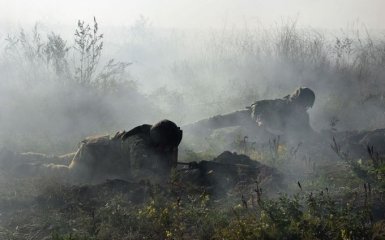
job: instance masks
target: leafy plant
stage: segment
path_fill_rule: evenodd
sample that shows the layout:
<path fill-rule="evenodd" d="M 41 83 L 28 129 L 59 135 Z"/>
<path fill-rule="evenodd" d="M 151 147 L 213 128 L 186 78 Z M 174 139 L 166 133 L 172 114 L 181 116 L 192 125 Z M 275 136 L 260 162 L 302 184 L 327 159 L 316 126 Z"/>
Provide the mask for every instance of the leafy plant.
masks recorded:
<path fill-rule="evenodd" d="M 102 42 L 103 34 L 98 34 L 98 24 L 94 16 L 94 23 L 92 28 L 87 24 L 79 20 L 75 34 L 75 44 L 74 48 L 78 51 L 79 55 L 80 63 L 75 69 L 75 78 L 80 84 L 87 85 L 91 85 L 93 75 L 99 62 L 103 47 L 103 40 Z"/>

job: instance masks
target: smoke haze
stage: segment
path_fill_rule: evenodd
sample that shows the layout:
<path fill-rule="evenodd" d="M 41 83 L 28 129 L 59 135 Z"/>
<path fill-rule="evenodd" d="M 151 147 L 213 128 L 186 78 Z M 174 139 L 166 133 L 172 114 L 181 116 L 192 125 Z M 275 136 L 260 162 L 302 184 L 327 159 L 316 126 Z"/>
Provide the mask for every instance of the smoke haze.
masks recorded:
<path fill-rule="evenodd" d="M 364 239 L 373 234 L 373 239 L 384 233 L 385 124 L 385 0 L 166 0 L 55 1 L 0 0 L 0 239 L 241 239 L 248 238 L 293 239 L 314 237 L 320 239 Z M 157 129 L 139 125 L 156 123 L 163 119 L 174 121 L 183 131 L 183 139 L 177 148 L 182 132 L 169 122 Z M 273 101 L 254 102 L 265 99 L 280 99 Z M 307 87 L 290 96 L 299 87 Z M 161 169 L 167 163 L 167 172 Z"/>
<path fill-rule="evenodd" d="M 71 25 L 79 19 L 91 19 L 94 15 L 101 19 L 105 25 L 122 26 L 128 26 L 134 23 L 139 15 L 143 15 L 151 19 L 156 27 L 167 28 L 221 28 L 225 25 L 242 27 L 246 25 L 253 25 L 261 23 L 267 26 L 272 26 L 283 18 L 289 18 L 299 17 L 299 25 L 320 28 L 338 29 L 358 20 L 369 28 L 383 28 L 384 17 L 382 11 L 385 6 L 383 1 L 379 0 L 366 1 L 362 0 L 326 0 L 322 1 L 316 0 L 295 0 L 287 1 L 283 0 L 261 1 L 243 0 L 239 1 L 221 0 L 197 1 L 181 0 L 159 1 L 154 0 L 134 1 L 113 0 L 108 2 L 98 1 L 57 1 L 41 0 L 32 2 L 23 0 L 16 1 L 1 1 L 0 19 L 3 24 L 15 24 L 19 26 L 40 22 L 54 24 Z"/>
<path fill-rule="evenodd" d="M 155 122 L 166 117 L 181 125 L 214 115 L 244 109 L 256 100 L 280 98 L 291 93 L 297 86 L 308 86 L 316 92 L 316 104 L 310 111 L 311 124 L 317 130 L 328 129 L 331 119 L 338 119 L 338 129 L 370 129 L 383 127 L 384 111 L 383 88 L 385 51 L 382 8 L 382 1 L 306 1 L 258 1 L 143 1 L 139 3 L 131 1 L 112 1 L 108 3 L 85 1 L 78 2 L 40 1 L 34 3 L 26 1 L 2 2 L 0 35 L 1 39 L 0 88 L 2 105 L 0 119 L 1 145 L 20 151 L 37 151 L 61 153 L 76 149 L 76 143 L 88 135 L 113 132 L 122 129 L 128 129 L 138 124 Z M 78 71 L 81 57 L 77 49 L 74 35 L 79 18 L 92 27 L 94 15 L 99 23 L 98 33 L 103 34 L 103 47 L 88 86 L 79 82 Z M 106 68 L 111 58 L 115 63 L 128 65 L 123 69 L 118 66 Z M 53 50 L 47 54 L 49 43 Z M 106 81 L 99 82 L 103 75 Z"/>

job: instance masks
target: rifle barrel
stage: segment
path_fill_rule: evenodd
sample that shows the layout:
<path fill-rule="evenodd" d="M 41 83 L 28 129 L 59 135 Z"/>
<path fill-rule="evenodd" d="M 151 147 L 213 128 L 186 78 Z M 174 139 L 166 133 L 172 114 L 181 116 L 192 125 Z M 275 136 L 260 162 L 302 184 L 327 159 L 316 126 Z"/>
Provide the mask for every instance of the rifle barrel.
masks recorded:
<path fill-rule="evenodd" d="M 190 165 L 190 163 L 182 162 L 177 162 L 177 164 L 182 165 Z"/>

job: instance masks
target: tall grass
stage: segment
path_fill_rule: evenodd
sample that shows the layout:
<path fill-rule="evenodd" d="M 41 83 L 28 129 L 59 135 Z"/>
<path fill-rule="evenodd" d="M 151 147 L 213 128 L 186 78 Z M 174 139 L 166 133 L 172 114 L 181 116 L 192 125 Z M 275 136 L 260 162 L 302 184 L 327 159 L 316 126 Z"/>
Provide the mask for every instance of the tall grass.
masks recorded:
<path fill-rule="evenodd" d="M 1 145 L 12 146 L 19 144 L 21 150 L 52 150 L 67 142 L 67 151 L 70 142 L 76 142 L 86 135 L 113 131 L 145 122 L 151 123 L 161 118 L 168 118 L 180 123 L 187 123 L 201 118 L 242 108 L 259 99 L 284 97 L 300 85 L 308 86 L 316 91 L 316 104 L 310 112 L 312 125 L 317 129 L 328 128 L 332 119 L 338 119 L 338 130 L 383 127 L 385 63 L 385 39 L 383 33 L 371 33 L 364 28 L 333 33 L 309 29 L 298 28 L 294 20 L 269 29 L 258 26 L 242 29 L 228 29 L 205 31 L 158 30 L 153 27 L 143 18 L 130 28 L 120 29 L 104 44 L 105 35 L 101 34 L 102 29 L 112 34 L 112 29 L 100 27 L 95 19 L 92 25 L 79 21 L 73 39 L 63 39 L 58 31 L 46 34 L 35 28 L 31 33 L 23 30 L 18 34 L 8 36 L 0 58 L 1 98 L 2 104 L 0 124 Z M 126 60 L 122 61 L 105 58 L 113 52 L 107 47 L 114 47 L 116 58 Z"/>
<path fill-rule="evenodd" d="M 132 124 L 143 121 L 143 110 L 155 111 L 146 98 L 138 92 L 136 85 L 126 70 L 130 63 L 117 61 L 113 59 L 101 61 L 103 50 L 103 34 L 99 33 L 98 23 L 95 18 L 92 26 L 79 20 L 72 44 L 62 38 L 59 34 L 51 33 L 43 35 L 36 25 L 31 33 L 21 30 L 18 34 L 8 36 L 4 41 L 6 42 L 0 65 L 3 70 L 0 76 L 1 80 L 0 86 L 2 106 L 0 124 L 0 145 L 18 151 L 39 151 L 55 153 L 62 153 L 75 149 L 78 142 L 87 135 L 105 133 L 128 127 Z"/>
<path fill-rule="evenodd" d="M 383 97 L 385 88 L 382 83 L 385 78 L 384 69 L 384 35 L 376 33 L 370 33 L 364 29 L 347 31 L 333 34 L 312 29 L 299 29 L 294 21 L 272 29 L 249 29 L 214 32 L 209 34 L 195 53 L 186 55 L 183 59 L 174 62 L 171 77 L 178 84 L 180 92 L 185 96 L 186 102 L 194 103 L 194 107 L 187 106 L 186 111 L 192 114 L 185 120 L 198 119 L 204 115 L 210 115 L 241 108 L 259 99 L 281 97 L 287 94 L 300 85 L 304 85 L 313 88 L 316 93 L 316 102 L 315 109 L 311 112 L 313 123 L 317 129 L 327 128 L 330 119 L 337 117 L 340 121 L 340 127 L 346 129 L 356 129 L 382 127 L 384 104 Z M 200 98 L 196 97 L 199 92 Z"/>

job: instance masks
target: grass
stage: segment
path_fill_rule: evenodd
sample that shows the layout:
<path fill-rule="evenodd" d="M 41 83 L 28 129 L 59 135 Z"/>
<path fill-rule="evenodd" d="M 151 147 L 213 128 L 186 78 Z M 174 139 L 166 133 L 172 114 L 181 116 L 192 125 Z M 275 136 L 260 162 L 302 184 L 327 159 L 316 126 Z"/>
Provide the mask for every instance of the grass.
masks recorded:
<path fill-rule="evenodd" d="M 365 200 L 361 192 L 356 199 L 340 199 L 331 191 L 301 192 L 290 196 L 283 194 L 276 198 L 262 197 L 258 202 L 255 197 L 245 200 L 247 204 L 243 204 L 240 196 L 233 195 L 223 199 L 212 199 L 203 192 L 197 195 L 176 196 L 165 191 L 156 191 L 142 203 L 134 204 L 124 191 L 115 193 L 99 191 L 101 197 L 84 200 L 79 199 L 79 193 L 74 193 L 75 189 L 64 188 L 58 193 L 61 199 L 51 198 L 45 201 L 31 201 L 23 206 L 19 203 L 13 203 L 13 208 L 2 212 L 2 226 L 0 233 L 10 239 L 40 238 L 59 239 L 218 239 L 331 239 L 369 239 L 373 235 L 376 227 L 381 224 L 381 220 L 373 217 L 374 201 L 377 196 L 373 192 L 370 200 Z M 48 198 L 45 194 L 39 198 Z"/>
<path fill-rule="evenodd" d="M 7 116 L 2 125 L 2 144 L 11 147 L 17 144 L 22 151 L 39 151 L 47 152 L 50 148 L 62 153 L 74 147 L 69 143 L 80 141 L 83 137 L 97 133 L 114 131 L 135 123 L 155 121 L 167 117 L 179 123 L 186 123 L 217 114 L 221 114 L 243 108 L 260 99 L 282 97 L 301 85 L 311 87 L 316 92 L 316 103 L 311 113 L 312 124 L 318 129 L 327 128 L 331 120 L 338 119 L 338 129 L 371 129 L 381 127 L 384 89 L 382 82 L 384 78 L 385 41 L 381 32 L 373 33 L 361 28 L 350 31 L 346 30 L 332 34 L 312 29 L 299 29 L 293 20 L 269 30 L 260 26 L 248 29 L 225 29 L 219 32 L 194 33 L 182 35 L 159 32 L 144 23 L 136 26 L 122 44 L 117 46 L 126 62 L 107 57 L 110 45 L 104 44 L 103 26 L 94 21 L 90 24 L 80 21 L 74 30 L 74 39 L 64 39 L 57 28 L 46 35 L 36 27 L 30 32 L 22 30 L 17 34 L 10 34 L 1 55 L 0 68 L 4 70 L 0 76 L 4 81 L 2 87 L 7 94 L 2 94 L 2 102 L 10 102 L 1 115 Z M 40 130 L 27 135 L 21 125 Z M 41 112 L 43 116 L 54 116 L 49 120 L 36 116 L 35 111 Z M 123 42 L 118 36 L 111 36 L 110 42 Z M 68 131 L 68 126 L 73 126 L 75 122 L 79 124 L 79 129 Z M 130 64 L 131 59 L 139 59 L 140 63 Z M 65 150 L 58 145 L 66 145 Z M 45 148 L 46 143 L 52 144 Z"/>
<path fill-rule="evenodd" d="M 54 179 L 49 180 L 40 178 L 31 179 L 3 178 L 0 201 L 0 235 L 8 239 L 177 239 L 370 239 L 375 236 L 381 239 L 384 223 L 384 195 L 383 180 L 379 179 L 369 185 L 357 175 L 347 162 L 335 158 L 331 161 L 318 159 L 316 168 L 311 164 L 294 156 L 287 158 L 286 148 L 273 153 L 268 149 L 258 155 L 267 163 L 276 164 L 277 160 L 272 158 L 285 158 L 287 161 L 275 166 L 283 173 L 285 184 L 278 188 L 266 182 L 250 182 L 246 184 L 237 184 L 227 189 L 224 194 L 212 195 L 210 190 L 193 184 L 181 181 L 177 175 L 164 185 L 147 182 L 134 182 L 112 181 L 97 185 L 72 186 Z M 292 173 L 309 169 L 309 174 L 292 175 Z M 191 152 L 189 158 L 198 161 L 198 155 Z"/>
<path fill-rule="evenodd" d="M 151 74 L 140 76 L 134 81 L 126 71 L 129 63 L 109 61 L 102 65 L 103 36 L 95 19 L 92 26 L 80 21 L 77 27 L 75 41 L 72 45 L 55 33 L 43 37 L 36 27 L 30 35 L 23 31 L 18 35 L 8 38 L 0 64 L 2 81 L 1 90 L 12 94 L 1 94 L 1 100 L 5 103 L 1 111 L 1 145 L 20 151 L 40 151 L 50 153 L 64 153 L 75 149 L 74 143 L 89 135 L 117 130 L 134 122 L 141 122 L 166 116 L 179 122 L 187 122 L 212 115 L 242 108 L 261 98 L 281 97 L 301 84 L 316 90 L 316 105 L 311 118 L 323 128 L 331 123 L 332 130 L 381 127 L 384 90 L 385 42 L 382 35 L 375 38 L 367 31 L 343 32 L 330 38 L 323 33 L 310 29 L 298 29 L 294 20 L 273 30 L 251 29 L 215 32 L 192 39 L 162 39 L 155 31 L 128 42 L 126 47 L 161 69 Z M 206 151 L 197 152 L 186 147 L 182 161 L 195 161 L 211 159 L 223 150 L 226 145 L 284 173 L 284 186 L 273 186 L 268 182 L 255 182 L 245 185 L 237 184 L 220 196 L 210 194 L 211 190 L 179 182 L 176 175 L 168 185 L 160 186 L 146 182 L 134 183 L 112 182 L 94 186 L 74 186 L 52 179 L 22 179 L 0 175 L 0 239 L 217 239 L 384 239 L 384 163 L 372 150 L 371 159 L 349 159 L 334 146 L 338 154 L 330 155 L 327 149 L 305 145 L 289 147 L 276 138 L 263 148 L 257 148 L 240 135 L 229 145 L 228 139 L 219 136 L 206 139 L 200 143 L 206 146 Z M 144 95 L 135 82 L 150 80 L 162 82 L 167 78 L 171 87 L 154 88 L 152 94 Z M 166 54 L 160 54 L 154 49 L 167 49 Z M 172 44 L 177 40 L 182 44 Z M 151 71 L 156 67 L 148 66 Z"/>

